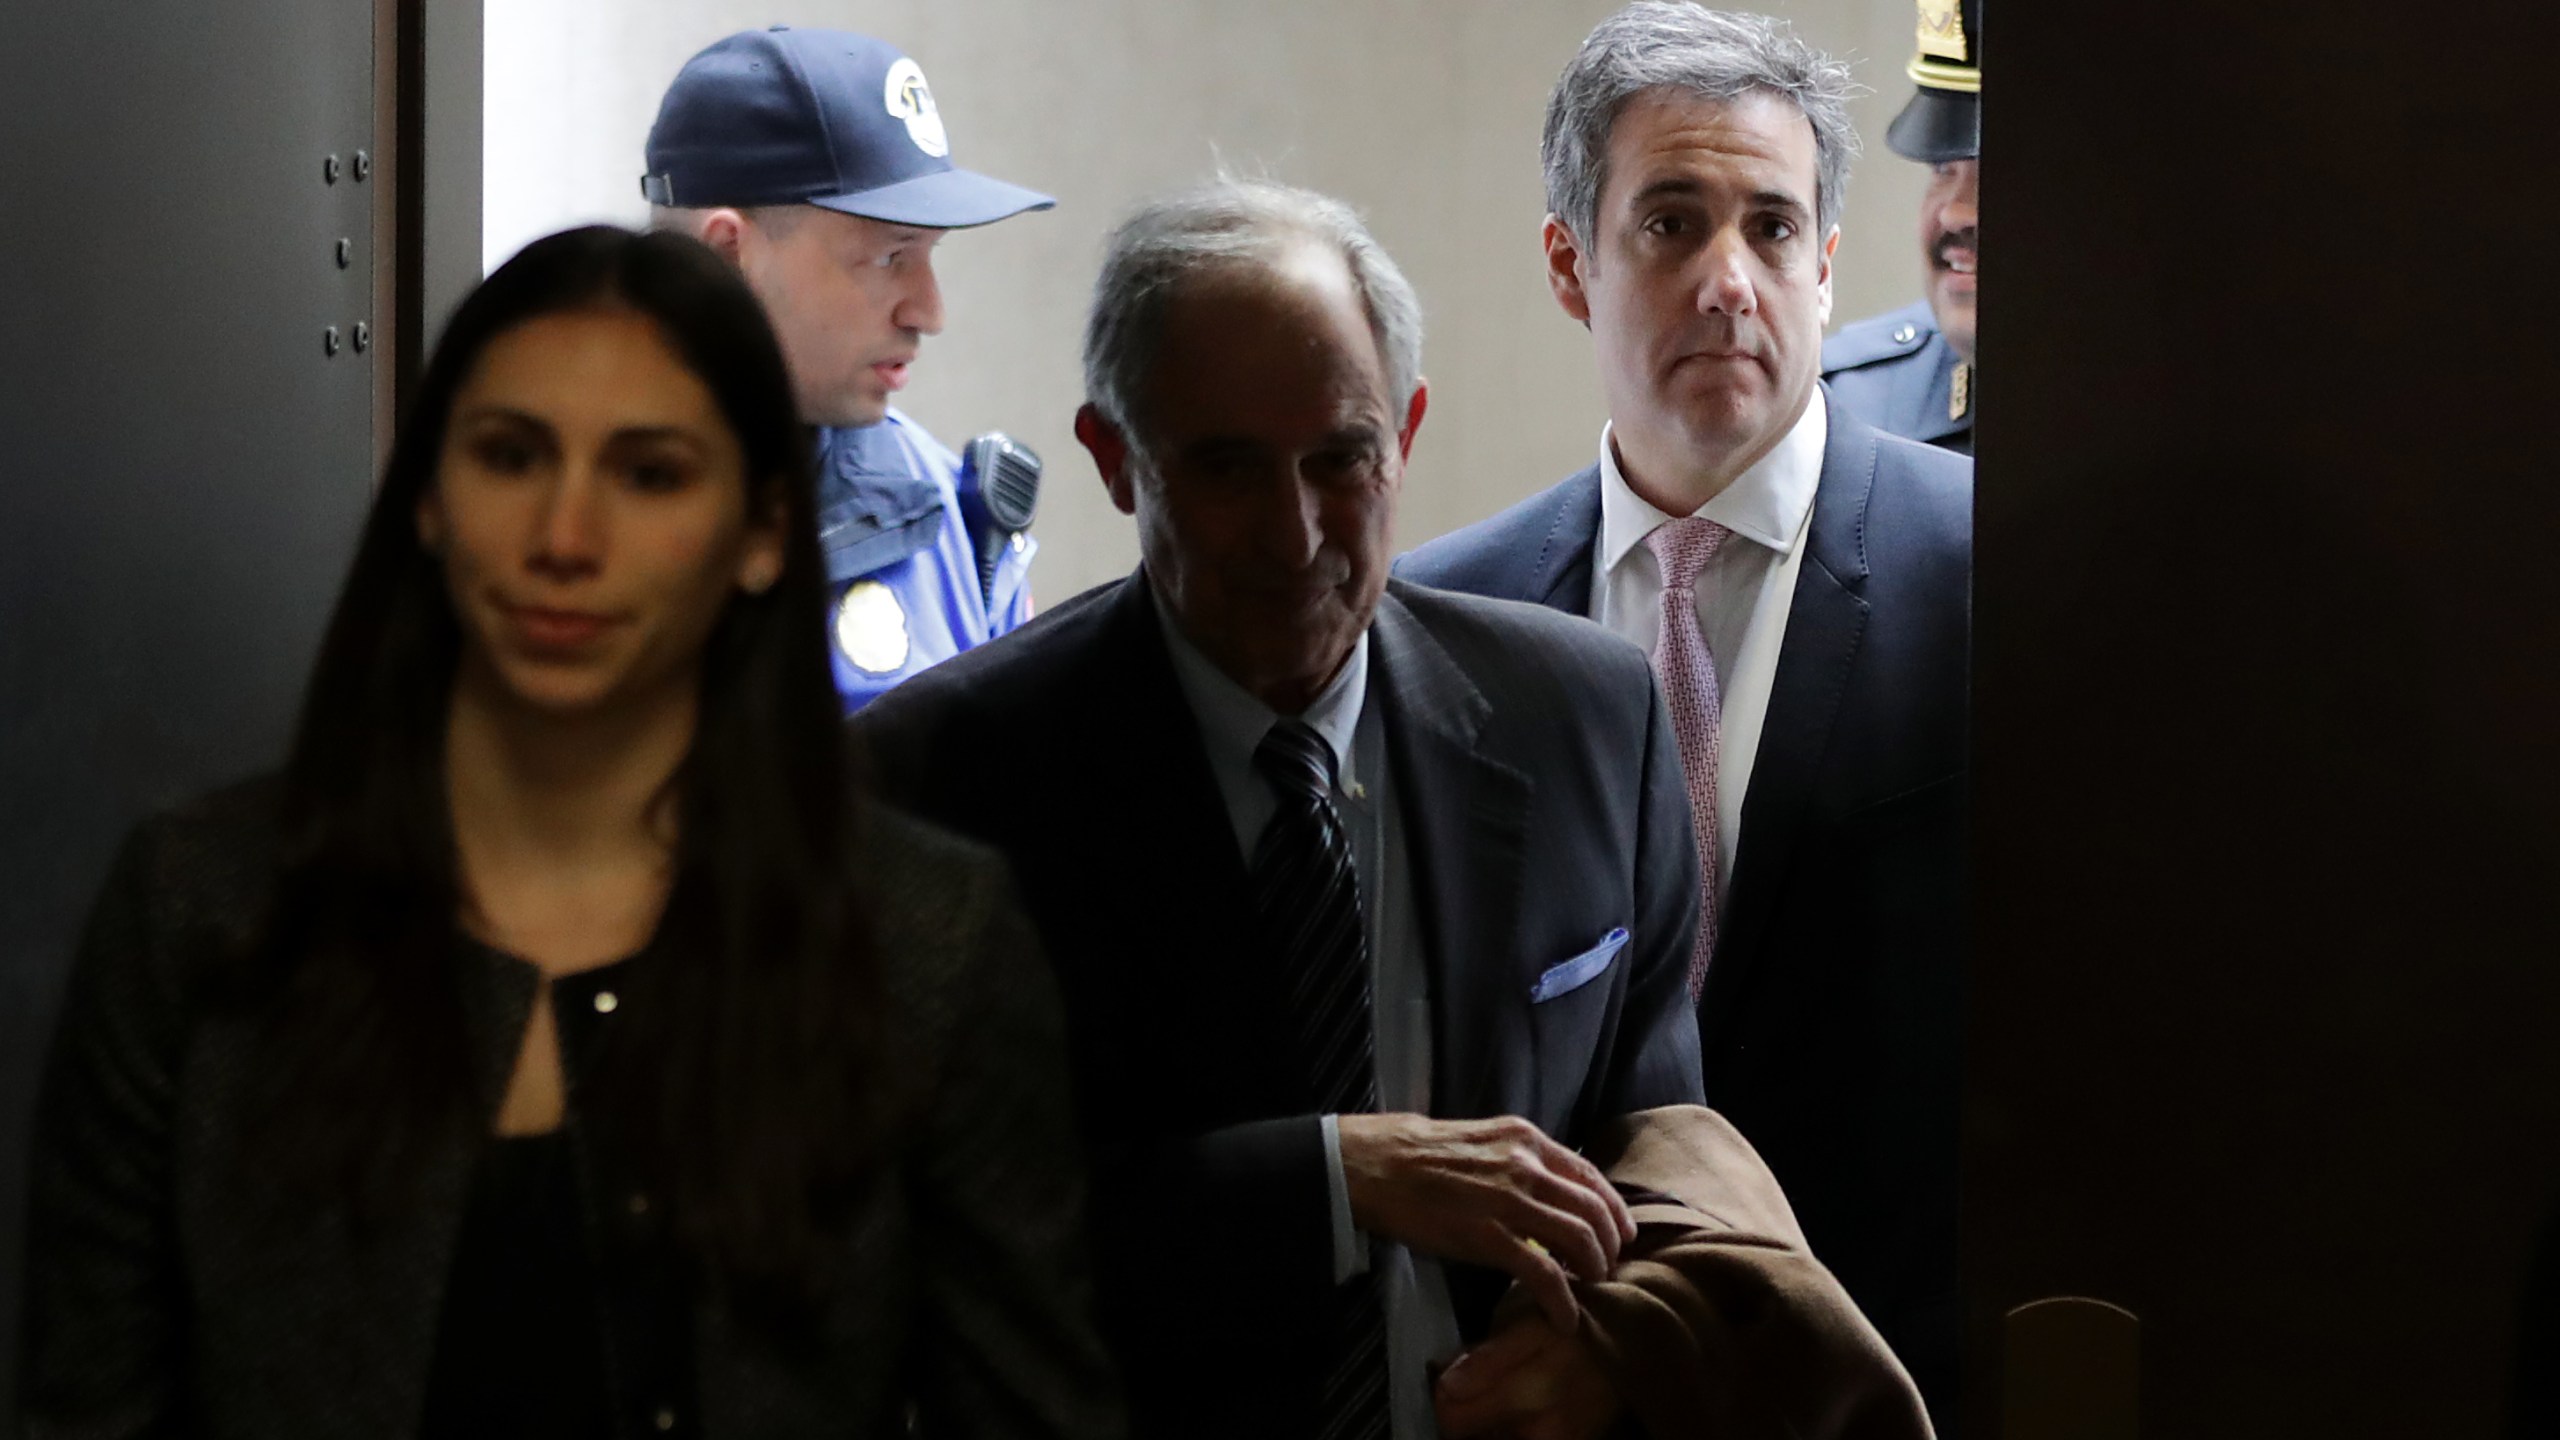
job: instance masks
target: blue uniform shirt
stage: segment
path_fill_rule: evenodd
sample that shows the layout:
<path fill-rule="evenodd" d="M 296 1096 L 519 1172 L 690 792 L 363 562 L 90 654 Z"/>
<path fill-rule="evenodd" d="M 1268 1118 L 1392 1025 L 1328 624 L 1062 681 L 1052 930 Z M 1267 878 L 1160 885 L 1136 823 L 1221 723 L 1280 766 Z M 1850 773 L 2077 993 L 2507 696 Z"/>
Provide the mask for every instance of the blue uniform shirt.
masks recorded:
<path fill-rule="evenodd" d="M 1974 400 L 1970 367 L 1966 367 L 1962 395 L 1957 391 L 1957 371 L 1964 363 L 1941 333 L 1928 304 L 1924 301 L 1847 325 L 1824 342 L 1820 363 L 1833 401 L 1876 429 L 1970 455 L 1973 449 Z"/>
<path fill-rule="evenodd" d="M 892 408 L 882 422 L 870 426 L 823 429 L 819 435 L 817 515 L 830 592 L 830 647 L 837 685 L 850 714 L 907 676 L 1016 627 L 1029 617 L 1028 567 L 1036 546 L 1026 534 L 1010 538 L 1001 553 L 990 594 L 981 590 L 974 544 L 959 501 L 960 460 L 915 422 Z"/>

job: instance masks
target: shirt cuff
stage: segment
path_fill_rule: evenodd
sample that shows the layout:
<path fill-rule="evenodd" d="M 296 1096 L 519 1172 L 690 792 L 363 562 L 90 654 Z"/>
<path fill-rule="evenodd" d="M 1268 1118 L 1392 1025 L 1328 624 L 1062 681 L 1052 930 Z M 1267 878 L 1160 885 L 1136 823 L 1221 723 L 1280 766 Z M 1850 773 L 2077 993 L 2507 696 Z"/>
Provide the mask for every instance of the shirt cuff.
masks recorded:
<path fill-rule="evenodd" d="M 1338 1117 L 1331 1113 L 1319 1117 L 1326 1158 L 1327 1186 L 1330 1204 L 1334 1284 L 1338 1285 L 1367 1270 L 1369 1259 L 1364 1238 L 1353 1223 L 1339 1140 Z"/>

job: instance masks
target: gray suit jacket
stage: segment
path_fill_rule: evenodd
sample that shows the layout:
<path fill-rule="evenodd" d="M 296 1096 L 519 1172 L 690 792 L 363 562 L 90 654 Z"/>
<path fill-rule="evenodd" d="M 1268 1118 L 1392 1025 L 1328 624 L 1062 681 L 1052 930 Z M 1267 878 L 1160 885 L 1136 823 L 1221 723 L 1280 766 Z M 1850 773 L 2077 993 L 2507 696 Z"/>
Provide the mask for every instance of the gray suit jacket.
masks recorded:
<path fill-rule="evenodd" d="M 22 1414 L 30 1438 L 178 1435 L 374 1440 L 416 1432 L 460 1217 L 485 1129 L 430 1145 L 403 1203 L 360 1235 L 339 1212 L 277 1217 L 239 1142 L 262 1069 L 257 1019 L 200 1005 L 197 981 L 255 920 L 275 844 L 272 789 L 253 784 L 144 825 L 126 845 L 90 924 L 50 1068 L 34 1173 Z M 902 1435 L 911 1399 L 941 1436 L 1109 1436 L 1119 1425 L 1108 1366 L 1087 1317 L 1078 1174 L 1061 1087 L 1062 1041 L 1054 991 L 996 858 L 943 833 L 876 807 L 865 821 L 878 944 L 892 1027 L 930 1082 L 919 1122 L 844 1239 L 843 1274 L 808 1354 L 785 1354 L 709 1299 L 693 1309 L 695 1430 L 706 1436 Z M 537 988 L 531 967 L 464 945 L 458 971 L 480 1095 L 493 1117 Z"/>
<path fill-rule="evenodd" d="M 1019 631 L 936 667 L 877 701 L 856 719 L 889 794 L 1006 852 L 1066 994 L 1077 1099 L 1094 1166 L 1105 1324 L 1128 1380 L 1135 1429 L 1160 1436 L 1297 1437 L 1310 1433 L 1332 1291 L 1327 1180 L 1319 1123 L 1295 1062 L 1285 978 L 1252 921 L 1245 868 L 1140 574 L 1069 601 Z M 1390 585 L 1371 629 L 1370 702 L 1380 706 L 1414 872 L 1431 991 L 1436 1116 L 1522 1115 L 1577 1146 L 1616 1116 L 1699 1099 L 1698 1042 L 1684 981 L 1696 914 L 1695 857 L 1678 757 L 1644 656 L 1586 623 L 1536 609 Z M 1451 1277 L 1462 1332 L 1482 1336 L 1504 1277 L 1457 1267 Z"/>

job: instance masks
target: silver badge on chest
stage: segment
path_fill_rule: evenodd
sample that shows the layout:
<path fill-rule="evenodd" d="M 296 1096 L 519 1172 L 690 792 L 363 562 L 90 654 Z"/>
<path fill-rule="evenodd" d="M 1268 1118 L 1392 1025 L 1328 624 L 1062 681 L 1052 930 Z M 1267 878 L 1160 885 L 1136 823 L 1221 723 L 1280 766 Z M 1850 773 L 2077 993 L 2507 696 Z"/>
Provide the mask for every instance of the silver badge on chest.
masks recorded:
<path fill-rule="evenodd" d="M 849 587 L 838 602 L 834 620 L 834 639 L 840 651 L 856 668 L 873 675 L 896 674 L 906 666 L 911 647 L 907 621 L 896 594 L 885 585 L 875 580 L 859 580 Z"/>

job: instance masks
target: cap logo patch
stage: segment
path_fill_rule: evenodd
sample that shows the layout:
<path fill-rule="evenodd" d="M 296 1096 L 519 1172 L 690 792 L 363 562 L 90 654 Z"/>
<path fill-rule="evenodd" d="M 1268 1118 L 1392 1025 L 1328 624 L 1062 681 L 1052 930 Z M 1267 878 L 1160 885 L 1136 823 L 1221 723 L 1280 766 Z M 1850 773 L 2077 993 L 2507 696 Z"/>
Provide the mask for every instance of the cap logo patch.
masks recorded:
<path fill-rule="evenodd" d="M 1970 63 L 1959 0 L 1918 0 L 1917 48 L 1920 54 L 1965 63 Z"/>
<path fill-rule="evenodd" d="M 949 148 L 947 135 L 935 102 L 920 67 L 910 58 L 901 57 L 889 69 L 886 76 L 884 102 L 888 114 L 902 121 L 913 143 L 928 156 L 939 158 L 947 156 Z"/>

